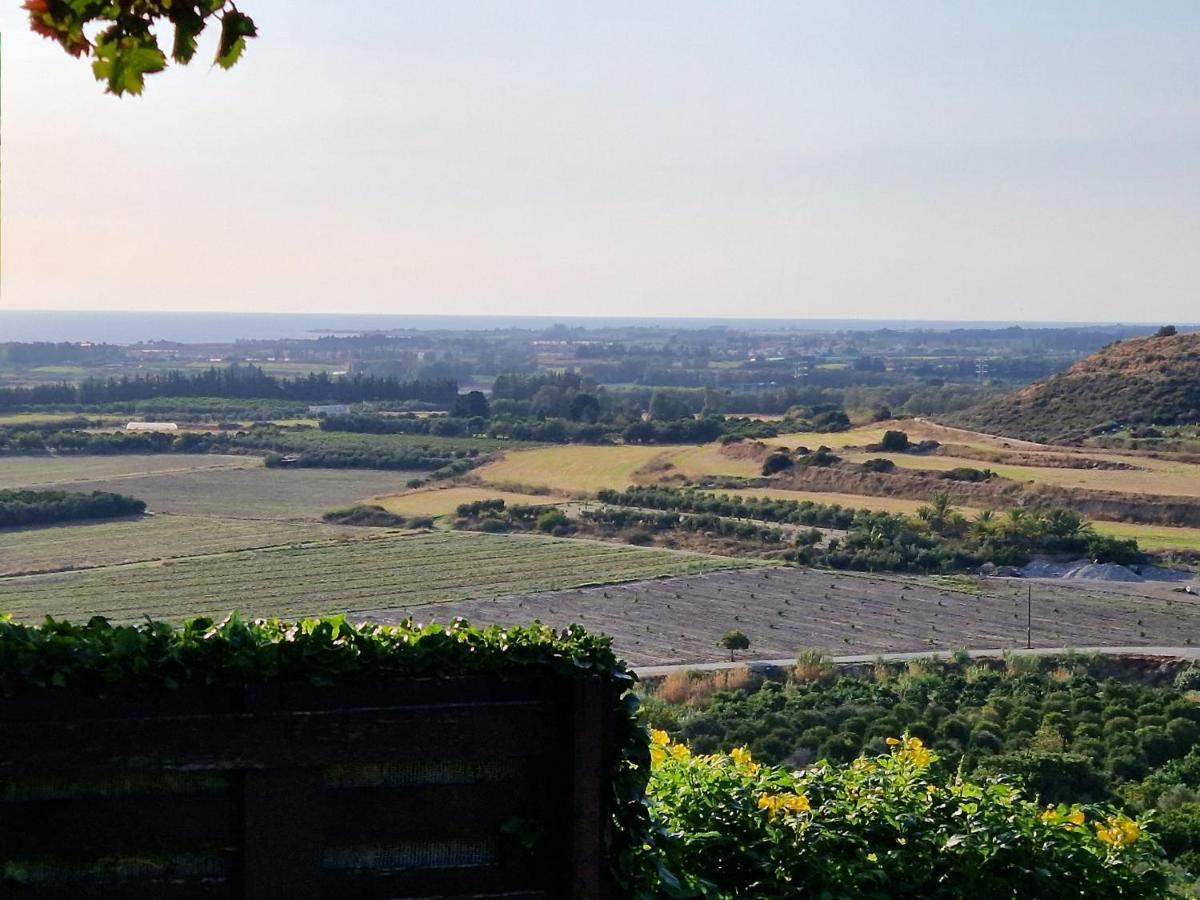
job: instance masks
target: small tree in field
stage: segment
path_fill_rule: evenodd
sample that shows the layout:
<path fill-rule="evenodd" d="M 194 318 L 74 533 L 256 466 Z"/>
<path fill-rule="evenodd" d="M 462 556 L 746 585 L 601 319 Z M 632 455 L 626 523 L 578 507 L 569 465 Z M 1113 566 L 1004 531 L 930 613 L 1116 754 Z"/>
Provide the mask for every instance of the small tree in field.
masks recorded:
<path fill-rule="evenodd" d="M 895 430 L 887 430 L 883 436 L 879 445 L 881 450 L 888 452 L 903 452 L 909 449 L 910 443 L 907 433 L 903 431 Z"/>
<path fill-rule="evenodd" d="M 730 651 L 730 661 L 734 660 L 736 651 L 749 649 L 750 645 L 750 640 L 744 633 L 739 630 L 733 629 L 726 632 L 721 639 L 719 643 L 721 647 Z"/>

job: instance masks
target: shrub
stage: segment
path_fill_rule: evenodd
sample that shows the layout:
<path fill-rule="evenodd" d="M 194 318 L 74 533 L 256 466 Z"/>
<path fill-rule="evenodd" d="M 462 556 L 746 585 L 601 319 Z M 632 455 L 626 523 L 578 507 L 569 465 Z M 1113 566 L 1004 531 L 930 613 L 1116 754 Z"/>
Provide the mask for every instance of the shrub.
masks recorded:
<path fill-rule="evenodd" d="M 964 780 L 940 772 L 937 755 L 915 739 L 890 739 L 891 754 L 837 766 L 824 761 L 798 773 L 756 764 L 742 747 L 726 755 L 697 756 L 659 731 L 652 736 L 653 771 L 648 793 L 652 818 L 660 830 L 656 851 L 661 862 L 676 875 L 682 895 L 759 898 L 829 897 L 962 898 L 1076 897 L 1081 898 L 1160 898 L 1167 885 L 1154 842 L 1145 835 L 1140 822 L 1105 808 L 1078 806 L 1041 807 L 1000 778 Z"/>
<path fill-rule="evenodd" d="M 762 467 L 761 474 L 765 476 L 769 476 L 793 467 L 794 463 L 791 457 L 787 453 L 781 452 L 777 452 L 769 455 L 764 461 Z"/>
<path fill-rule="evenodd" d="M 362 504 L 323 513 L 322 518 L 325 522 L 344 525 L 386 527 L 419 527 L 410 525 L 408 519 L 390 512 L 381 506 L 372 504 Z"/>
<path fill-rule="evenodd" d="M 1180 670 L 1176 675 L 1174 681 L 1174 686 L 1177 690 L 1184 691 L 1191 691 L 1200 690 L 1200 666 L 1194 664 Z"/>
<path fill-rule="evenodd" d="M 829 655 L 819 650 L 808 648 L 801 648 L 797 653 L 793 677 L 799 681 L 820 681 L 832 679 L 835 674 L 835 670 L 832 659 Z"/>
<path fill-rule="evenodd" d="M 895 464 L 891 459 L 880 457 L 865 460 L 861 465 L 863 471 L 882 474 L 887 474 L 893 472 L 896 468 Z"/>
<path fill-rule="evenodd" d="M 567 516 L 563 511 L 557 508 L 552 508 L 540 513 L 537 517 L 536 522 L 537 529 L 544 532 L 552 532 L 560 528 L 566 528 L 569 523 Z"/>

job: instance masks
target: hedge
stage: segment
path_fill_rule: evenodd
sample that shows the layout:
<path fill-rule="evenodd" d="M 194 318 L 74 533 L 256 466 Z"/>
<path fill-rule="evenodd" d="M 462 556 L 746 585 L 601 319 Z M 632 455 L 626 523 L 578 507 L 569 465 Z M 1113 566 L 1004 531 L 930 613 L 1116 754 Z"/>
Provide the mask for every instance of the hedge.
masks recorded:
<path fill-rule="evenodd" d="M 554 677 L 599 676 L 612 690 L 616 751 L 611 779 L 615 829 L 611 857 L 618 882 L 647 884 L 645 849 L 649 841 L 644 793 L 649 771 L 649 748 L 646 732 L 636 719 L 637 701 L 630 690 L 637 678 L 612 651 L 610 639 L 573 625 L 560 631 L 541 625 L 475 628 L 459 618 L 448 624 L 352 625 L 342 615 L 291 623 L 273 619 L 247 621 L 235 614 L 220 622 L 198 617 L 178 627 L 154 620 L 135 625 L 115 625 L 100 616 L 80 625 L 48 618 L 38 626 L 15 623 L 8 614 L 0 614 L 0 698 L 45 693 L 48 703 L 59 688 L 98 692 L 192 688 L 242 689 L 262 684 L 317 687 L 376 684 L 390 679 L 482 675 L 502 678 L 541 673 Z"/>

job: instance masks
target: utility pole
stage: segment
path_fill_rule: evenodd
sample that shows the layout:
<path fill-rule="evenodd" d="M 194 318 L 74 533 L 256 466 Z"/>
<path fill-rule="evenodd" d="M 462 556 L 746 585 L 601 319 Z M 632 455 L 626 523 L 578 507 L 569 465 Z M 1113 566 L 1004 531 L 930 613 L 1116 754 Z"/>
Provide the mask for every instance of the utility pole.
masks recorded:
<path fill-rule="evenodd" d="M 1027 584 L 1027 632 L 1026 649 L 1032 649 L 1032 586 Z"/>

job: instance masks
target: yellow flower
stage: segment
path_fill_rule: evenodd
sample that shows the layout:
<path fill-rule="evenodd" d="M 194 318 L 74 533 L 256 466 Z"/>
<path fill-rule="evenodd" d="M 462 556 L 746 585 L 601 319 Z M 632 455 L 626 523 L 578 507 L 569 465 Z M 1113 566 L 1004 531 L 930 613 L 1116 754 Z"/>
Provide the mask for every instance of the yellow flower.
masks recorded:
<path fill-rule="evenodd" d="M 669 748 L 670 753 L 673 758 L 677 760 L 682 760 L 690 757 L 690 752 L 686 746 L 682 744 L 672 744 Z"/>
<path fill-rule="evenodd" d="M 777 817 L 780 813 L 785 812 L 797 814 L 811 811 L 810 802 L 805 795 L 792 793 L 775 795 L 765 794 L 760 795 L 757 804 L 758 809 L 768 812 L 771 818 Z"/>
<path fill-rule="evenodd" d="M 652 729 L 650 733 L 651 745 L 664 746 L 670 743 L 670 738 L 666 731 L 658 729 Z"/>
<path fill-rule="evenodd" d="M 750 751 L 744 747 L 735 747 L 729 754 L 732 759 L 739 765 L 747 765 L 751 763 L 752 759 Z"/>
<path fill-rule="evenodd" d="M 1106 824 L 1096 824 L 1097 839 L 1117 849 L 1130 845 L 1137 841 L 1140 835 L 1140 828 L 1137 823 L 1125 816 L 1120 815 L 1109 817 Z"/>
<path fill-rule="evenodd" d="M 805 795 L 797 794 L 790 794 L 783 797 L 782 807 L 790 812 L 795 813 L 809 812 L 811 808 L 810 802 Z"/>
<path fill-rule="evenodd" d="M 652 765 L 659 766 L 666 758 L 666 752 L 661 745 L 655 744 L 651 746 L 650 751 Z"/>
<path fill-rule="evenodd" d="M 901 759 L 909 761 L 922 768 L 927 766 L 934 761 L 935 757 L 934 753 L 924 746 L 923 742 L 918 737 L 911 737 L 900 739 L 888 737 L 885 742 L 890 746 L 896 748 L 895 755 Z"/>
<path fill-rule="evenodd" d="M 758 799 L 757 804 L 758 809 L 770 812 L 773 815 L 777 813 L 782 803 L 781 797 L 777 795 L 761 794 Z"/>
<path fill-rule="evenodd" d="M 1084 824 L 1085 820 L 1085 815 L 1082 809 L 1076 809 L 1066 816 L 1066 821 L 1073 826 L 1080 826 Z"/>

